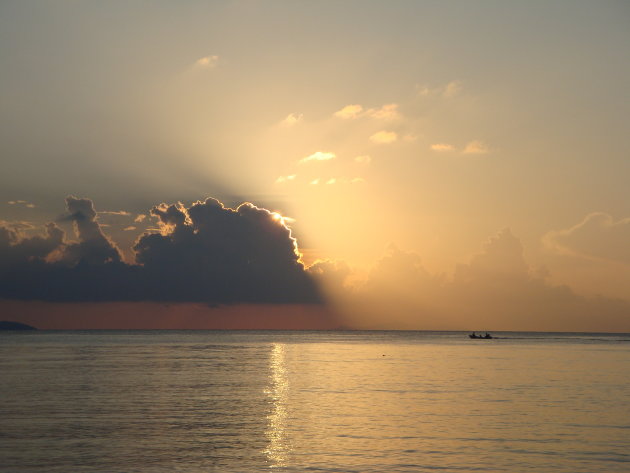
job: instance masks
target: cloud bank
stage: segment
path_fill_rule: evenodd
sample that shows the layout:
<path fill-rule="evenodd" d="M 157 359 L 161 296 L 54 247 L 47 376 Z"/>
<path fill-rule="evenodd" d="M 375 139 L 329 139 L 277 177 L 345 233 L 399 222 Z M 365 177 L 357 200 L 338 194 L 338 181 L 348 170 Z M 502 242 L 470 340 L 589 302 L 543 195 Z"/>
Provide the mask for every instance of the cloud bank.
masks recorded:
<path fill-rule="evenodd" d="M 402 250 L 392 245 L 364 279 L 355 284 L 352 291 L 342 286 L 351 275 L 347 270 L 344 274 L 337 269 L 344 266 L 327 264 L 318 266 L 317 277 L 329 281 L 328 289 L 336 281 L 337 295 L 343 306 L 353 308 L 353 313 L 346 312 L 350 325 L 371 329 L 411 329 L 573 331 L 626 331 L 630 329 L 630 305 L 628 301 L 600 296 L 586 297 L 577 294 L 567 286 L 550 284 L 545 269 L 535 269 L 527 265 L 520 240 L 508 229 L 504 229 L 487 241 L 481 252 L 471 257 L 468 263 L 458 265 L 452 277 L 429 273 L 423 266 L 419 255 Z"/>
<path fill-rule="evenodd" d="M 235 209 L 226 208 L 216 199 L 209 198 L 186 207 L 181 204 L 161 204 L 152 208 L 150 214 L 158 223 L 161 233 L 146 233 L 140 236 L 134 247 L 136 264 L 127 264 L 122 261 L 120 250 L 102 231 L 92 201 L 71 196 L 66 199 L 68 214 L 62 219 L 73 223 L 78 241 L 67 241 L 63 231 L 54 223 L 47 224 L 45 235 L 26 237 L 14 228 L 0 227 L 0 297 L 8 299 L 76 302 L 81 301 L 130 301 L 197 302 L 210 304 L 255 303 L 321 303 L 322 299 L 316 285 L 301 263 L 297 243 L 286 224 L 287 220 L 265 209 L 246 202 Z"/>

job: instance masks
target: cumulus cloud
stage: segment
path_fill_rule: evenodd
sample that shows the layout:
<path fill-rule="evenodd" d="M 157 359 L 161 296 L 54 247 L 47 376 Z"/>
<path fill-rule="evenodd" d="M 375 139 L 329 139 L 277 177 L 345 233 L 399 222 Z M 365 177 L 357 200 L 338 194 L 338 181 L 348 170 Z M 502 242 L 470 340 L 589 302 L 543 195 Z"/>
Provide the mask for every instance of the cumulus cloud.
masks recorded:
<path fill-rule="evenodd" d="M 477 140 L 473 140 L 468 143 L 464 149 L 464 154 L 485 154 L 489 152 L 487 145 L 483 141 Z"/>
<path fill-rule="evenodd" d="M 463 89 L 463 83 L 458 80 L 454 80 L 442 86 L 432 87 L 425 85 L 416 85 L 417 94 L 421 97 L 436 97 L 451 98 L 455 97 L 461 93 Z"/>
<path fill-rule="evenodd" d="M 445 143 L 435 143 L 437 144 L 433 144 L 429 147 L 434 151 L 441 152 L 450 152 L 455 150 L 455 148 L 453 145 Z"/>
<path fill-rule="evenodd" d="M 143 222 L 145 220 L 146 216 L 145 214 L 138 214 L 134 220 L 134 222 L 139 223 Z"/>
<path fill-rule="evenodd" d="M 484 244 L 483 252 L 473 256 L 468 265 L 459 265 L 455 274 L 456 280 L 465 281 L 471 279 L 488 276 L 496 276 L 502 278 L 528 278 L 530 273 L 529 268 L 525 261 L 523 254 L 523 248 L 519 239 L 513 235 L 510 229 L 508 228 L 502 230 L 496 235 L 492 237 Z"/>
<path fill-rule="evenodd" d="M 351 274 L 351 270 L 348 264 L 343 261 L 327 259 L 319 259 L 310 266 L 308 268 L 308 272 L 318 280 L 322 284 L 332 285 L 334 287 L 344 287 L 347 279 Z"/>
<path fill-rule="evenodd" d="M 371 157 L 368 155 L 361 155 L 354 158 L 354 161 L 360 164 L 362 164 L 366 165 L 371 163 Z"/>
<path fill-rule="evenodd" d="M 35 262 L 43 262 L 46 257 L 52 252 L 61 246 L 64 237 L 64 233 L 55 223 L 50 223 L 46 225 L 46 231 L 45 235 L 37 235 L 30 237 L 23 237 L 18 230 L 4 226 L 0 226 L 0 269 L 5 271 L 17 265 Z"/>
<path fill-rule="evenodd" d="M 398 137 L 397 133 L 392 131 L 387 131 L 383 130 L 371 135 L 369 139 L 374 143 L 379 144 L 389 144 L 397 141 Z"/>
<path fill-rule="evenodd" d="M 288 182 L 293 181 L 296 179 L 297 175 L 293 174 L 294 175 L 280 176 L 278 177 L 275 182 L 279 184 L 285 183 Z"/>
<path fill-rule="evenodd" d="M 334 113 L 334 116 L 344 119 L 352 119 L 357 118 L 361 115 L 363 111 L 363 107 L 357 103 L 352 105 L 348 105 L 344 107 L 340 110 Z"/>
<path fill-rule="evenodd" d="M 305 157 L 297 163 L 302 164 L 309 162 L 315 162 L 328 161 L 336 158 L 335 153 L 318 151 Z"/>
<path fill-rule="evenodd" d="M 468 263 L 459 264 L 451 278 L 429 273 L 423 266 L 419 255 L 390 246 L 384 256 L 374 266 L 365 280 L 356 285 L 354 292 L 339 290 L 345 305 L 360 308 L 361 318 L 350 318 L 350 322 L 363 328 L 379 328 L 501 330 L 580 330 L 587 331 L 630 330 L 630 302 L 602 297 L 582 297 L 566 286 L 550 284 L 547 280 L 548 272 L 531 268 L 526 262 L 521 241 L 508 229 L 504 229 L 487 241 L 480 252 L 472 257 Z"/>
<path fill-rule="evenodd" d="M 150 213 L 160 224 L 159 232 L 141 234 L 134 247 L 136 264 L 127 264 L 122 261 L 119 250 L 103 232 L 96 218 L 97 214 L 91 201 L 70 196 L 66 200 L 68 212 L 64 219 L 73 223 L 78 241 L 66 241 L 64 233 L 54 222 L 47 225 L 46 234 L 25 238 L 9 227 L 0 227 L 0 297 L 10 299 L 61 301 L 134 301 L 199 302 L 212 304 L 247 303 L 322 303 L 316 284 L 303 267 L 296 241 L 287 225 L 290 220 L 247 202 L 234 209 L 226 208 L 219 201 L 210 198 L 187 207 L 180 203 L 156 205 Z"/>
<path fill-rule="evenodd" d="M 217 66 L 219 60 L 219 56 L 215 55 L 209 55 L 200 58 L 196 61 L 195 62 L 195 67 L 203 69 L 208 69 L 213 68 Z"/>
<path fill-rule="evenodd" d="M 399 249 L 395 244 L 390 244 L 387 249 L 385 254 L 375 265 L 370 272 L 367 284 L 368 289 L 386 286 L 392 288 L 396 288 L 397 292 L 410 287 L 415 287 L 419 284 L 427 281 L 430 277 L 429 272 L 421 265 L 421 258 L 417 254 Z"/>
<path fill-rule="evenodd" d="M 455 80 L 448 83 L 444 88 L 442 94 L 446 98 L 450 98 L 454 97 L 460 93 L 463 89 L 463 84 L 459 80 Z"/>
<path fill-rule="evenodd" d="M 630 218 L 623 218 L 617 221 L 607 213 L 597 212 L 588 215 L 579 223 L 570 228 L 557 231 L 550 232 L 542 238 L 547 247 L 561 253 L 581 257 L 630 264 Z"/>
<path fill-rule="evenodd" d="M 142 235 L 134 247 L 137 262 L 141 264 L 150 281 L 156 298 L 165 290 L 178 300 L 191 301 L 244 302 L 318 302 L 317 291 L 301 262 L 297 243 L 282 218 L 277 218 L 275 213 L 246 202 L 235 209 L 226 208 L 216 199 L 209 198 L 204 201 L 199 201 L 187 208 L 178 204 L 162 204 L 153 208 L 150 213 L 171 229 L 168 233 Z"/>
<path fill-rule="evenodd" d="M 63 253 L 63 261 L 68 264 L 73 265 L 81 263 L 96 264 L 101 264 L 109 262 L 121 262 L 121 256 L 119 250 L 109 238 L 102 232 L 101 226 L 96 220 L 97 214 L 90 199 L 80 198 L 70 196 L 66 198 L 66 204 L 69 215 L 65 218 L 73 222 L 75 232 L 79 238 L 79 242 L 69 244 L 65 245 Z"/>
<path fill-rule="evenodd" d="M 302 122 L 303 118 L 303 114 L 291 113 L 286 117 L 286 118 L 282 120 L 280 124 L 285 127 L 291 127 L 296 125 L 301 122 Z"/>
<path fill-rule="evenodd" d="M 398 110 L 398 104 L 394 103 L 389 104 L 384 104 L 381 108 L 375 109 L 368 109 L 365 113 L 366 116 L 377 119 L 392 120 L 402 118 Z"/>
<path fill-rule="evenodd" d="M 29 202 L 24 200 L 13 200 L 6 202 L 10 205 L 21 205 L 28 208 L 35 208 L 35 204 Z"/>
<path fill-rule="evenodd" d="M 443 293 L 445 299 L 440 302 L 448 312 L 453 314 L 458 312 L 470 318 L 472 327 L 476 326 L 531 330 L 566 330 L 603 331 L 621 327 L 630 327 L 630 304 L 623 301 L 598 297 L 591 298 L 580 296 L 568 287 L 547 282 L 548 270 L 533 270 L 525 260 L 521 241 L 508 229 L 504 229 L 485 244 L 482 252 L 472 257 L 468 264 L 458 265 L 453 280 L 444 286 Z"/>
<path fill-rule="evenodd" d="M 0 227 L 5 227 L 16 232 L 20 234 L 26 231 L 31 230 L 35 228 L 31 222 L 25 221 L 10 221 L 0 220 Z"/>
<path fill-rule="evenodd" d="M 387 120 L 401 119 L 401 115 L 398 109 L 398 104 L 394 103 L 385 104 L 379 108 L 370 108 L 366 110 L 361 105 L 357 104 L 347 105 L 340 110 L 334 113 L 334 116 L 343 119 L 355 119 L 365 117 L 376 119 Z"/>

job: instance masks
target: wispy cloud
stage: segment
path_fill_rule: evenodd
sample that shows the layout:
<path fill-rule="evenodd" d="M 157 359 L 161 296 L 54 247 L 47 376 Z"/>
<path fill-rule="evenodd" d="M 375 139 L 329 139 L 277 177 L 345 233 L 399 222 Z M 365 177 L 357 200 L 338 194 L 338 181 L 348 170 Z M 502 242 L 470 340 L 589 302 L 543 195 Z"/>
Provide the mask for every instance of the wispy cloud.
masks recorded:
<path fill-rule="evenodd" d="M 30 222 L 26 221 L 10 221 L 0 220 L 0 227 L 4 227 L 9 228 L 19 233 L 36 228 Z"/>
<path fill-rule="evenodd" d="M 146 215 L 144 214 L 138 214 L 134 220 L 134 222 L 138 223 L 142 222 L 146 219 Z"/>
<path fill-rule="evenodd" d="M 318 151 L 308 156 L 307 156 L 299 161 L 299 164 L 310 162 L 315 162 L 328 161 L 336 158 L 335 154 L 331 152 L 326 152 Z"/>
<path fill-rule="evenodd" d="M 119 211 L 98 211 L 97 214 L 102 215 L 100 214 L 107 215 L 128 216 L 131 216 L 131 213 L 123 210 Z"/>
<path fill-rule="evenodd" d="M 417 94 L 421 97 L 436 97 L 451 98 L 455 97 L 460 94 L 463 90 L 463 83 L 458 80 L 454 80 L 442 86 L 432 87 L 425 85 L 416 85 Z"/>
<path fill-rule="evenodd" d="M 368 155 L 361 155 L 354 158 L 354 161 L 360 164 L 362 164 L 366 165 L 371 163 L 371 157 Z"/>
<path fill-rule="evenodd" d="M 434 151 L 441 152 L 450 152 L 455 150 L 455 148 L 453 145 L 445 143 L 435 143 L 437 144 L 433 144 L 429 147 Z"/>
<path fill-rule="evenodd" d="M 606 260 L 621 263 L 630 264 L 630 218 L 623 218 L 616 221 L 609 214 L 602 212 L 595 212 L 585 216 L 581 222 L 570 228 L 547 233 L 542 239 L 546 247 L 562 254 L 600 260 Z"/>
<path fill-rule="evenodd" d="M 363 111 L 363 107 L 357 103 L 352 105 L 348 105 L 344 107 L 340 110 L 334 113 L 334 116 L 344 119 L 352 119 L 357 118 L 361 115 Z"/>
<path fill-rule="evenodd" d="M 365 179 L 359 177 L 351 178 L 351 179 L 343 177 L 332 177 L 327 179 L 317 178 L 310 182 L 311 185 L 338 185 L 357 184 L 366 183 Z"/>
<path fill-rule="evenodd" d="M 123 229 L 123 231 L 132 231 L 138 229 L 134 226 L 128 226 Z"/>
<path fill-rule="evenodd" d="M 401 118 L 400 112 L 398 110 L 398 104 L 394 103 L 386 104 L 378 108 L 365 109 L 359 104 L 353 104 L 345 106 L 340 110 L 334 113 L 334 116 L 344 119 L 355 119 L 365 117 L 376 119 L 389 120 L 397 119 Z"/>
<path fill-rule="evenodd" d="M 430 95 L 432 95 L 432 89 L 431 89 L 426 85 L 416 85 L 417 94 L 422 97 L 426 97 Z"/>
<path fill-rule="evenodd" d="M 24 200 L 13 200 L 6 202 L 10 205 L 22 205 L 28 208 L 35 208 L 35 204 L 29 202 Z"/>
<path fill-rule="evenodd" d="M 448 83 L 444 88 L 442 94 L 446 98 L 451 98 L 457 96 L 463 89 L 463 85 L 461 81 L 455 80 Z"/>
<path fill-rule="evenodd" d="M 397 141 L 398 137 L 397 133 L 395 132 L 382 130 L 370 136 L 370 141 L 377 144 L 389 144 Z"/>
<path fill-rule="evenodd" d="M 277 178 L 275 182 L 278 183 L 284 183 L 289 182 L 295 180 L 295 179 L 297 176 L 296 174 L 292 174 L 294 175 L 281 176 Z"/>
<path fill-rule="evenodd" d="M 477 140 L 473 140 L 467 144 L 462 153 L 469 154 L 485 154 L 489 152 L 489 148 L 483 141 Z"/>
<path fill-rule="evenodd" d="M 194 64 L 196 68 L 208 69 L 213 68 L 217 66 L 219 60 L 219 56 L 215 55 L 209 55 L 199 58 Z"/>
<path fill-rule="evenodd" d="M 302 121 L 303 119 L 303 114 L 294 113 L 290 113 L 287 117 L 280 122 L 281 126 L 287 127 L 291 127 L 296 125 Z"/>
<path fill-rule="evenodd" d="M 398 110 L 398 104 L 394 103 L 389 104 L 384 104 L 381 108 L 375 109 L 368 109 L 365 113 L 366 116 L 377 119 L 392 120 L 402 118 Z"/>

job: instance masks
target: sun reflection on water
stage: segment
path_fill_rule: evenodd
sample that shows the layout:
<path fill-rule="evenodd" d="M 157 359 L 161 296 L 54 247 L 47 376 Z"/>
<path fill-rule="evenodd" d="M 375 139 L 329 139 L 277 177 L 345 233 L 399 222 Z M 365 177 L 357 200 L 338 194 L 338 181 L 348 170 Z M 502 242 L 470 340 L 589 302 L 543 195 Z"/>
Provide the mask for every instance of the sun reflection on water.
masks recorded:
<path fill-rule="evenodd" d="M 271 413 L 268 417 L 268 426 L 266 431 L 266 435 L 269 442 L 268 447 L 264 451 L 267 457 L 271 467 L 282 467 L 286 465 L 288 455 L 291 449 L 285 434 L 287 415 L 287 401 L 289 385 L 285 361 L 286 352 L 285 354 L 286 346 L 284 344 L 274 343 L 271 351 L 270 358 L 270 383 L 268 388 L 265 392 L 269 398 L 270 402 L 272 406 Z"/>

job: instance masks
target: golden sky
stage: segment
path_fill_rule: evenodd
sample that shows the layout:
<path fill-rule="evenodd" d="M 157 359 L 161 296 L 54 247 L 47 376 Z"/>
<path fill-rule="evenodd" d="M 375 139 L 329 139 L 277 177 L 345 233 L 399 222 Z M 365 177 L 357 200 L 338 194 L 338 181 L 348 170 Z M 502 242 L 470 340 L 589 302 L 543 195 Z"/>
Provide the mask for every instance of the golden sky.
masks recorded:
<path fill-rule="evenodd" d="M 338 312 L 338 326 L 423 329 L 630 330 L 630 146 L 627 139 L 630 9 L 624 2 L 375 2 L 80 2 L 28 3 L 12 1 L 0 4 L 0 104 L 0 224 L 14 232 L 7 248 L 43 232 L 45 223 L 55 221 L 69 241 L 80 240 L 63 200 L 70 194 L 93 202 L 98 229 L 130 265 L 135 263 L 134 243 L 146 232 L 165 232 L 151 208 L 163 202 L 188 207 L 211 196 L 234 210 L 244 201 L 282 216 L 276 229 L 290 228 L 309 276 L 319 281 L 329 309 Z"/>

